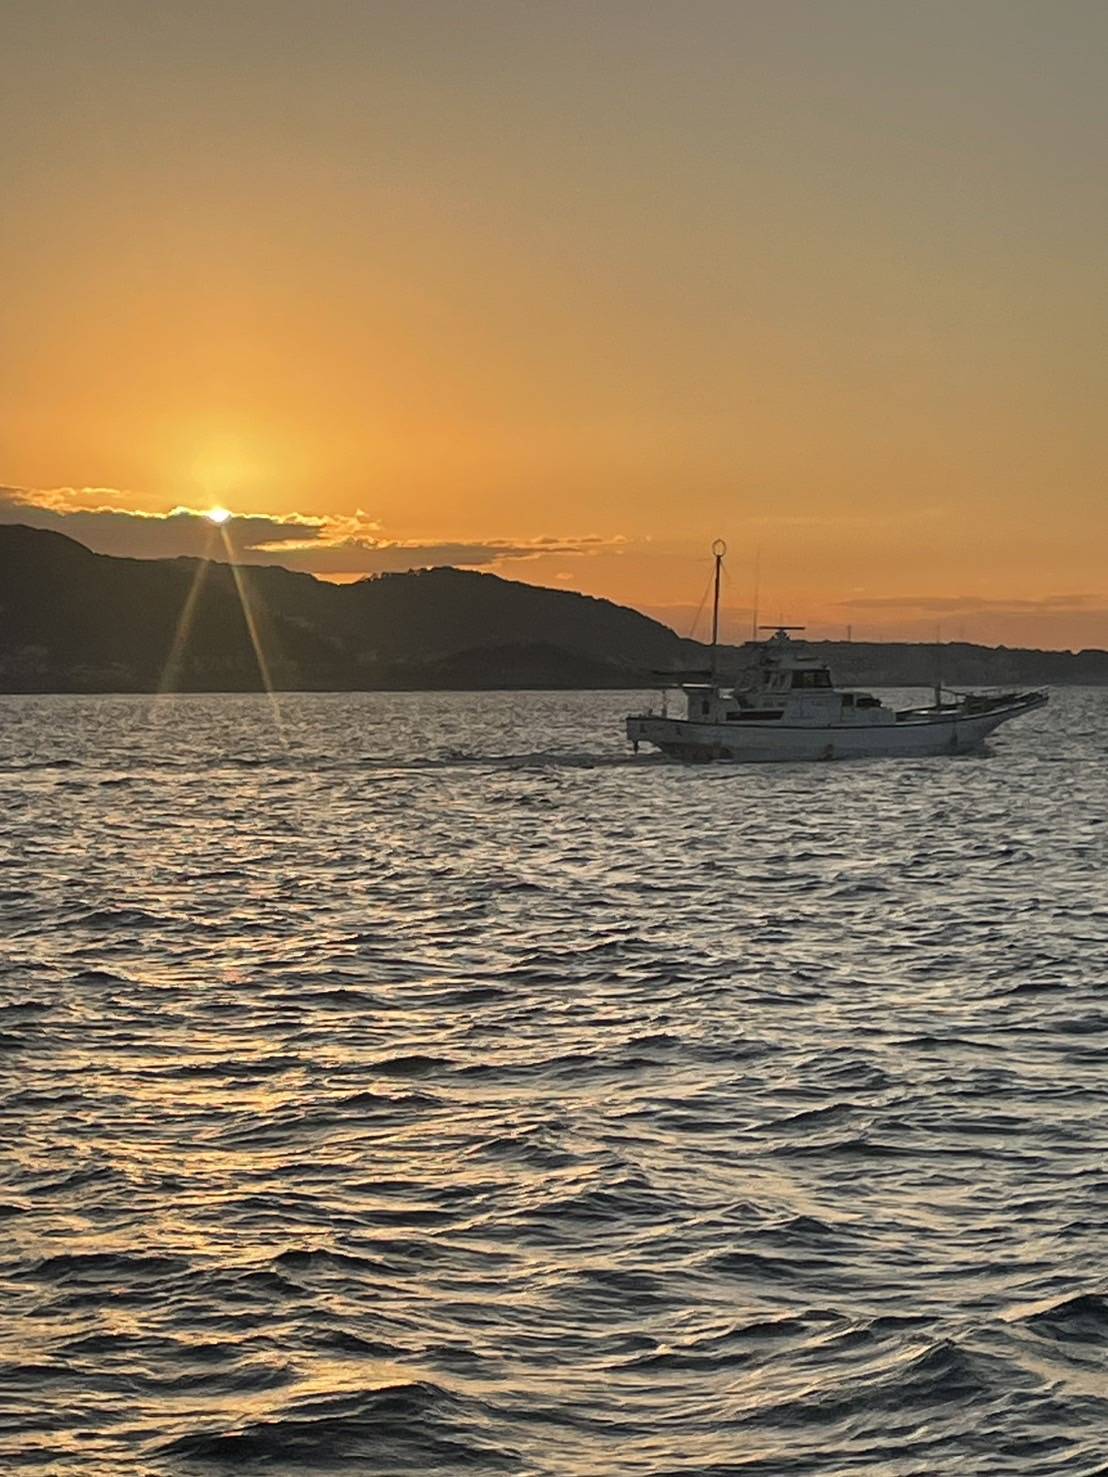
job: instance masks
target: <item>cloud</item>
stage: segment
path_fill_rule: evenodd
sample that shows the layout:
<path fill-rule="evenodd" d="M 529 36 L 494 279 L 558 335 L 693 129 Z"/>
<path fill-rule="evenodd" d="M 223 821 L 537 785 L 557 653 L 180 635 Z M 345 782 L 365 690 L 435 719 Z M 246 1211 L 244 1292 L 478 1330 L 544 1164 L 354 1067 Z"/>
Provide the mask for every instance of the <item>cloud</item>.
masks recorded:
<path fill-rule="evenodd" d="M 381 540 L 370 542 L 359 540 L 296 546 L 287 544 L 269 549 L 251 551 L 243 561 L 274 563 L 287 568 L 321 574 L 370 574 L 446 565 L 487 569 L 510 561 L 531 560 L 548 554 L 567 555 L 585 555 L 611 545 L 606 541 L 583 538 L 575 540 L 416 542 Z"/>
<path fill-rule="evenodd" d="M 120 497 L 109 489 L 56 489 L 40 493 L 11 487 L 0 487 L 0 523 L 19 523 L 63 533 L 97 552 L 140 558 L 187 556 L 201 557 L 211 553 L 213 525 L 202 510 L 178 507 L 161 514 L 142 512 L 93 501 L 95 496 Z M 293 516 L 248 515 L 227 524 L 235 553 L 247 555 L 273 541 L 296 537 L 298 542 L 320 538 L 324 520 Z"/>
<path fill-rule="evenodd" d="M 357 576 L 443 565 L 483 568 L 550 555 L 567 556 L 591 554 L 619 547 L 624 539 L 542 537 L 530 540 L 412 541 L 383 538 L 380 523 L 361 510 L 352 515 L 236 514 L 221 527 L 234 558 L 241 563 L 275 565 L 323 576 Z M 140 512 L 120 505 L 128 495 L 112 489 L 60 489 L 40 490 L 0 487 L 0 523 L 18 523 L 64 533 L 96 552 L 125 557 L 149 558 L 185 556 L 227 558 L 227 547 L 204 510 L 178 506 L 165 513 Z"/>
<path fill-rule="evenodd" d="M 836 602 L 839 607 L 860 610 L 881 610 L 937 614 L 971 614 L 975 613 L 1010 614 L 1061 612 L 1085 612 L 1095 602 L 1104 597 L 1086 594 L 1056 594 L 1034 599 L 992 599 L 974 596 L 898 596 L 853 598 Z"/>

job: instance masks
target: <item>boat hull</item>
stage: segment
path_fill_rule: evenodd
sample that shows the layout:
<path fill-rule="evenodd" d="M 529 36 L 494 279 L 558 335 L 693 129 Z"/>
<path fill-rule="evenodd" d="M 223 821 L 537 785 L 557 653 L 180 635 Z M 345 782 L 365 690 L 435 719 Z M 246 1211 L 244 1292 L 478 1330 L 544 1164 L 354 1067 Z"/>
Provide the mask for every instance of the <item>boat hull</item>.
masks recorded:
<path fill-rule="evenodd" d="M 884 757 L 925 757 L 967 753 L 978 749 L 1001 724 L 1044 705 L 1047 699 L 1044 693 L 1028 693 L 1005 706 L 974 713 L 952 713 L 875 723 L 787 724 L 778 720 L 717 723 L 648 715 L 627 718 L 627 736 L 633 744 L 649 743 L 671 757 L 685 761 L 785 762 Z"/>

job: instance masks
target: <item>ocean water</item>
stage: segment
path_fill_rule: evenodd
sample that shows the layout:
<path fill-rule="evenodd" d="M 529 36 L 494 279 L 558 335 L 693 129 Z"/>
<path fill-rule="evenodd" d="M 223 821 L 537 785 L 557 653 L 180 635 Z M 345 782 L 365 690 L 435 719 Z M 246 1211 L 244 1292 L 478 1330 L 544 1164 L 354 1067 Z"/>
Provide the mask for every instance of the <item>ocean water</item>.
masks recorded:
<path fill-rule="evenodd" d="M 1070 690 L 969 758 L 758 767 L 686 767 L 624 752 L 625 694 L 362 695 L 250 696 L 1 698 L 0 708 L 0 1469 L 77 1473 L 898 1474 L 1067 1474 L 1108 1472 L 1108 883 L 1108 692 Z"/>

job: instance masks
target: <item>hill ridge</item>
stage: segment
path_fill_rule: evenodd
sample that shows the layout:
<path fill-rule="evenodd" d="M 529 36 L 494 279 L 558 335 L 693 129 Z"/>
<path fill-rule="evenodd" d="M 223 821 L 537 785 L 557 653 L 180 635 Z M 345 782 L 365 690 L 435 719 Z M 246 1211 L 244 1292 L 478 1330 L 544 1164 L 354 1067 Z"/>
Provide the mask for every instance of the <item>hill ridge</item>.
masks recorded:
<path fill-rule="evenodd" d="M 241 565 L 184 557 L 150 560 L 97 554 L 60 532 L 6 524 L 0 527 L 0 692 L 253 691 L 264 684 L 237 587 L 242 581 L 273 684 L 279 690 L 369 690 L 395 688 L 656 687 L 658 672 L 705 665 L 707 649 L 641 612 L 607 599 L 447 566 L 374 576 L 345 586 L 277 566 Z M 1054 652 L 957 644 L 943 645 L 943 675 L 948 684 L 1108 683 L 1108 652 Z M 926 685 L 934 680 L 935 650 L 929 643 L 814 643 L 844 685 Z M 721 667 L 741 665 L 740 648 L 721 648 Z"/>

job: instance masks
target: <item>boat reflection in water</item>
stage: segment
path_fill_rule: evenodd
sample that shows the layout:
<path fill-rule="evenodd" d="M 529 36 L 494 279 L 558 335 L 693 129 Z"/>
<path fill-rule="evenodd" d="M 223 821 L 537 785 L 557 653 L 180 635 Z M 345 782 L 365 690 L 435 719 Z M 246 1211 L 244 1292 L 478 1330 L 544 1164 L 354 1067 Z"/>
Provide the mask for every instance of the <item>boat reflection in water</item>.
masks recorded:
<path fill-rule="evenodd" d="M 724 546 L 715 544 L 716 570 L 710 669 L 678 684 L 686 699 L 686 714 L 680 718 L 652 710 L 627 717 L 627 735 L 636 750 L 645 742 L 678 759 L 759 762 L 874 757 L 913 757 L 963 753 L 977 749 L 1000 724 L 1043 706 L 1049 700 L 1045 691 L 952 694 L 946 702 L 938 685 L 931 706 L 897 710 L 875 696 L 836 688 L 828 667 L 801 642 L 794 641 L 790 633 L 799 627 L 778 627 L 769 639 L 751 643 L 752 664 L 735 681 L 724 683 L 717 673 L 719 580 Z"/>

